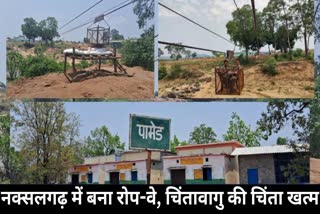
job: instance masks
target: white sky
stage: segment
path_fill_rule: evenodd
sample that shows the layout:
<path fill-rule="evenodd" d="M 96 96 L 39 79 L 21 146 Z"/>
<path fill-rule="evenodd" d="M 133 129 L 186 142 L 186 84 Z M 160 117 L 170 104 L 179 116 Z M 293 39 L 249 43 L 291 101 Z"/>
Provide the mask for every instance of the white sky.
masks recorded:
<path fill-rule="evenodd" d="M 159 41 L 176 42 L 181 42 L 182 44 L 211 49 L 225 52 L 230 49 L 234 50 L 234 45 L 233 45 L 197 26 L 177 15 L 160 6 L 159 7 Z M 159 0 L 159 2 L 171 8 L 217 33 L 228 39 L 231 39 L 227 33 L 226 25 L 228 21 L 232 20 L 232 12 L 236 9 L 233 0 Z M 269 0 L 256 0 L 256 9 L 260 11 L 267 6 Z M 236 0 L 239 7 L 241 7 L 246 4 L 251 4 L 251 0 Z M 303 41 L 297 41 L 295 48 L 304 48 Z M 310 43 L 310 48 L 314 49 L 313 38 Z M 207 52 L 198 52 L 200 53 L 211 54 Z M 268 50 L 265 47 L 263 51 Z M 159 47 L 163 49 L 163 45 Z"/>

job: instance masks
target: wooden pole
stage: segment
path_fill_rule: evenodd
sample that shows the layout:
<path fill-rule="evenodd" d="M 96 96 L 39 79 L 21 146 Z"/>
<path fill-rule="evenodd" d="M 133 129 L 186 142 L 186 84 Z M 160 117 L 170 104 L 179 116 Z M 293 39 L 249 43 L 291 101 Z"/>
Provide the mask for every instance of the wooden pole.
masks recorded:
<path fill-rule="evenodd" d="M 99 57 L 99 68 L 98 66 L 100 72 L 101 68 L 101 57 Z"/>
<path fill-rule="evenodd" d="M 256 35 L 257 49 L 257 54 L 260 55 L 259 41 L 258 37 L 257 26 L 256 13 L 255 4 L 255 0 L 251 0 L 252 8 L 253 12 L 254 26 L 254 30 Z"/>
<path fill-rule="evenodd" d="M 147 161 L 147 184 L 149 184 L 150 186 L 151 180 L 151 164 L 152 166 L 151 162 L 152 162 L 151 158 L 152 154 L 152 151 L 148 150 L 147 149 L 148 154 Z"/>
<path fill-rule="evenodd" d="M 73 51 L 72 62 L 73 72 L 76 72 L 75 65 L 75 49 L 73 46 Z"/>
<path fill-rule="evenodd" d="M 66 75 L 67 71 L 67 55 L 65 52 L 65 54 L 64 61 L 65 59 L 64 64 L 64 72 Z"/>
<path fill-rule="evenodd" d="M 115 73 L 117 73 L 117 60 L 116 62 L 117 58 L 116 60 L 117 52 L 115 47 L 113 47 L 113 54 L 115 59 L 113 60 L 114 68 Z"/>

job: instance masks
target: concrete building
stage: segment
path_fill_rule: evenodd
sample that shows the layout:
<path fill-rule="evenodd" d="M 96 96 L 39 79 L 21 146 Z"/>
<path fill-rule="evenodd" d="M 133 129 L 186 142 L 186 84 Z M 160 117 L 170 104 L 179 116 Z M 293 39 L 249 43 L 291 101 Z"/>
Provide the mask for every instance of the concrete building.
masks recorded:
<path fill-rule="evenodd" d="M 163 155 L 171 155 L 171 153 L 163 152 L 134 151 L 127 151 L 129 152 L 124 152 L 119 155 L 115 155 L 86 159 L 84 164 L 71 167 L 68 172 L 68 183 L 77 184 L 79 183 L 84 184 L 149 184 L 163 184 L 162 169 L 163 171 L 162 160 Z M 148 173 L 148 169 L 150 169 L 150 173 Z"/>
<path fill-rule="evenodd" d="M 181 146 L 176 148 L 177 152 L 176 156 L 163 157 L 163 168 L 164 184 L 173 184 L 177 185 L 184 184 L 235 184 L 238 180 L 238 169 L 235 158 L 230 155 L 237 148 L 241 148 L 244 146 L 238 142 L 225 142 L 221 143 L 217 143 L 196 145 Z"/>
<path fill-rule="evenodd" d="M 294 152 L 292 148 L 285 145 L 279 146 L 269 146 L 259 147 L 241 148 L 237 148 L 231 155 L 236 158 L 239 170 L 239 179 L 238 184 L 282 184 L 288 183 L 288 180 L 285 175 L 283 170 L 288 167 L 289 163 L 294 157 Z M 309 183 L 309 176 L 304 177 L 297 177 L 296 179 L 301 183 Z"/>

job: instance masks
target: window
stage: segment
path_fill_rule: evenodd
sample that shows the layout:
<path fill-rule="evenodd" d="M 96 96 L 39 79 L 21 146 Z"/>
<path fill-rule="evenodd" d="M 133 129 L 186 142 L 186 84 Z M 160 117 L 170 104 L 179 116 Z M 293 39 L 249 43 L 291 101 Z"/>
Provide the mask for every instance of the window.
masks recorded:
<path fill-rule="evenodd" d="M 131 171 L 131 181 L 138 181 L 138 172 L 136 171 Z"/>
<path fill-rule="evenodd" d="M 204 168 L 202 169 L 203 175 L 203 180 L 206 181 L 212 180 L 212 169 L 210 168 Z"/>
<path fill-rule="evenodd" d="M 205 162 L 209 162 L 209 158 L 205 158 Z"/>
<path fill-rule="evenodd" d="M 176 163 L 179 163 L 179 160 L 176 160 Z"/>
<path fill-rule="evenodd" d="M 87 178 L 88 184 L 92 184 L 93 182 L 93 174 L 92 173 L 88 173 Z"/>

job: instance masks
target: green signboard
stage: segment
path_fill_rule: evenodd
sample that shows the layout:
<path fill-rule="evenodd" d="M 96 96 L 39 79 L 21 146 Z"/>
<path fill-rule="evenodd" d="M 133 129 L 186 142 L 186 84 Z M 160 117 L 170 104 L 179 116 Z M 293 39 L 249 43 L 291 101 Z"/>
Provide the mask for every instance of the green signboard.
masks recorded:
<path fill-rule="evenodd" d="M 129 148 L 132 149 L 139 149 L 162 150 L 166 150 L 166 151 L 170 150 L 170 129 L 171 119 L 163 119 L 144 116 L 130 115 L 130 135 L 129 139 L 130 143 Z"/>

